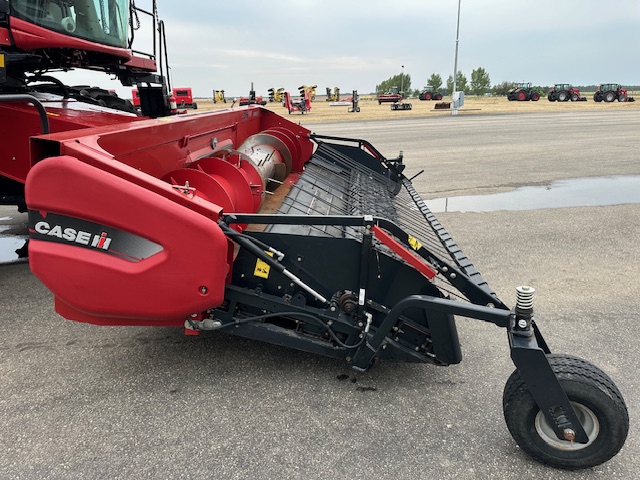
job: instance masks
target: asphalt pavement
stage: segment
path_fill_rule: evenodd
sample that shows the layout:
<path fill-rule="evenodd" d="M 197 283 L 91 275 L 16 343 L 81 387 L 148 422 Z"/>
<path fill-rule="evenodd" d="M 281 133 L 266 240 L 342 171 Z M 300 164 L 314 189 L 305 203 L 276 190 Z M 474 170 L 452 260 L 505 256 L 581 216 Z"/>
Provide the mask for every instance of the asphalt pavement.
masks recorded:
<path fill-rule="evenodd" d="M 65 320 L 54 313 L 51 295 L 30 272 L 27 263 L 0 264 L 0 479 L 62 478 L 384 479 L 635 479 L 640 471 L 639 436 L 635 423 L 639 413 L 638 307 L 640 295 L 640 204 L 597 206 L 587 204 L 572 208 L 437 214 L 440 220 L 496 292 L 508 305 L 514 302 L 516 285 L 527 284 L 536 287 L 537 323 L 553 351 L 587 358 L 613 377 L 626 400 L 632 425 L 625 448 L 606 464 L 577 473 L 551 469 L 528 458 L 516 445 L 504 424 L 501 392 L 512 368 L 505 331 L 479 320 L 457 320 L 464 359 L 460 365 L 445 367 L 380 362 L 368 373 L 353 372 L 342 362 L 222 334 L 188 338 L 178 329 L 91 326 Z M 389 158 L 403 151 L 409 177 L 425 170 L 414 182 L 424 198 L 498 193 L 529 185 L 546 185 L 557 179 L 640 174 L 640 111 L 468 116 L 313 125 L 314 132 L 367 139 Z M 25 216 L 8 207 L 0 207 L 1 236 L 24 234 Z"/>

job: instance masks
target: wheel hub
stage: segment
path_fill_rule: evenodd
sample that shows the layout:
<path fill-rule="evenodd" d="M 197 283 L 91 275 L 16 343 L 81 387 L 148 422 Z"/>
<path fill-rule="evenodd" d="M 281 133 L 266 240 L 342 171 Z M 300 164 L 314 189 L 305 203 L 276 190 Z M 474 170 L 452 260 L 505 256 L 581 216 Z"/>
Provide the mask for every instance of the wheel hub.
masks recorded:
<path fill-rule="evenodd" d="M 584 444 L 575 442 L 568 440 L 562 440 L 558 439 L 553 429 L 549 424 L 542 412 L 538 412 L 535 419 L 535 427 L 538 434 L 543 441 L 554 448 L 562 450 L 579 450 L 587 447 L 593 443 L 599 434 L 599 422 L 595 414 L 587 407 L 579 403 L 571 402 L 571 404 L 588 437 L 589 441 Z"/>

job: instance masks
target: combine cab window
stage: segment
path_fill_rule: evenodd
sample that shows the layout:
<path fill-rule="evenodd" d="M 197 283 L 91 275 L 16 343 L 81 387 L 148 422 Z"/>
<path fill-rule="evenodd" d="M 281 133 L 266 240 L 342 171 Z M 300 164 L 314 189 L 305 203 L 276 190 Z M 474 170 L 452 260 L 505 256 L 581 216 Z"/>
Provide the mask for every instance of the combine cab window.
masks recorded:
<path fill-rule="evenodd" d="M 29 22 L 66 35 L 78 37 L 96 43 L 122 48 L 128 47 L 129 0 L 87 0 L 83 1 L 65 0 L 15 0 L 10 3 L 12 15 Z"/>

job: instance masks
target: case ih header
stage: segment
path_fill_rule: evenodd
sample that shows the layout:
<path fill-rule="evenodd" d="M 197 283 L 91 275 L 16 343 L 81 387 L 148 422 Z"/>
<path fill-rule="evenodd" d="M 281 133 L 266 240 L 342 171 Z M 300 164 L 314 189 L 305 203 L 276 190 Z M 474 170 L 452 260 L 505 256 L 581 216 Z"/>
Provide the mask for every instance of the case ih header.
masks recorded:
<path fill-rule="evenodd" d="M 533 288 L 519 286 L 514 309 L 500 300 L 431 212 L 404 173 L 403 157 L 387 158 L 365 140 L 320 136 L 259 106 L 154 119 L 118 114 L 103 108 L 77 109 L 79 102 L 64 102 L 61 94 L 42 94 L 24 84 L 21 88 L 46 100 L 46 112 L 53 113 L 50 133 L 42 132 L 37 110 L 10 93 L 1 101 L 4 126 L 14 125 L 12 133 L 33 136 L 18 163 L 2 159 L 2 173 L 16 172 L 15 163 L 23 169 L 9 178 L 26 181 L 26 202 L 29 212 L 31 269 L 55 295 L 55 309 L 67 319 L 103 325 L 138 325 L 183 327 L 190 334 L 216 330 L 345 360 L 354 370 L 368 370 L 378 359 L 449 365 L 462 361 L 454 315 L 470 317 L 498 326 L 506 335 L 516 369 L 505 386 L 503 409 L 508 428 L 522 449 L 541 462 L 567 469 L 587 468 L 607 461 L 622 448 L 629 428 L 626 405 L 613 381 L 594 365 L 571 356 L 551 354 L 533 318 Z M 5 30 L 18 39 L 18 29 L 36 29 L 52 48 L 29 46 L 22 56 L 46 59 L 86 58 L 83 68 L 98 65 L 105 71 L 116 70 L 125 81 L 134 74 L 123 55 L 91 55 L 106 48 L 102 39 L 61 47 L 54 41 L 59 34 L 5 3 Z M 19 44 L 4 45 L 4 58 L 19 59 Z M 88 5 L 115 8 L 112 0 Z M 130 12 L 129 3 L 120 1 L 120 12 Z"/>

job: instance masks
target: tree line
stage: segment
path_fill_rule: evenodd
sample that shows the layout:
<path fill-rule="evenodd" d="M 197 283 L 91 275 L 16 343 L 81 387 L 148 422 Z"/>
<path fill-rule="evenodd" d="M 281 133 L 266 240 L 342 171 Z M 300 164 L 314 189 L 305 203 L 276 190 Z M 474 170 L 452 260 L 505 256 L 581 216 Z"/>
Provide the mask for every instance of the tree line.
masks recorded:
<path fill-rule="evenodd" d="M 456 77 L 456 90 L 463 91 L 468 94 L 475 95 L 485 95 L 506 96 L 509 90 L 513 88 L 517 82 L 513 81 L 505 81 L 492 86 L 489 73 L 483 67 L 479 67 L 471 71 L 470 81 L 462 71 L 458 71 Z M 402 73 L 389 78 L 376 86 L 376 94 L 389 92 L 392 87 L 396 87 L 410 96 L 418 96 L 422 89 L 411 90 L 411 75 Z M 449 75 L 445 85 L 441 74 L 433 73 L 427 80 L 426 86 L 431 88 L 436 91 L 445 95 L 451 95 L 453 91 L 453 75 Z M 596 90 L 597 85 L 573 85 L 581 91 L 592 92 Z M 544 95 L 548 93 L 550 86 L 538 86 L 534 85 L 532 88 Z M 640 86 L 634 85 L 625 85 L 626 90 L 639 90 Z"/>

